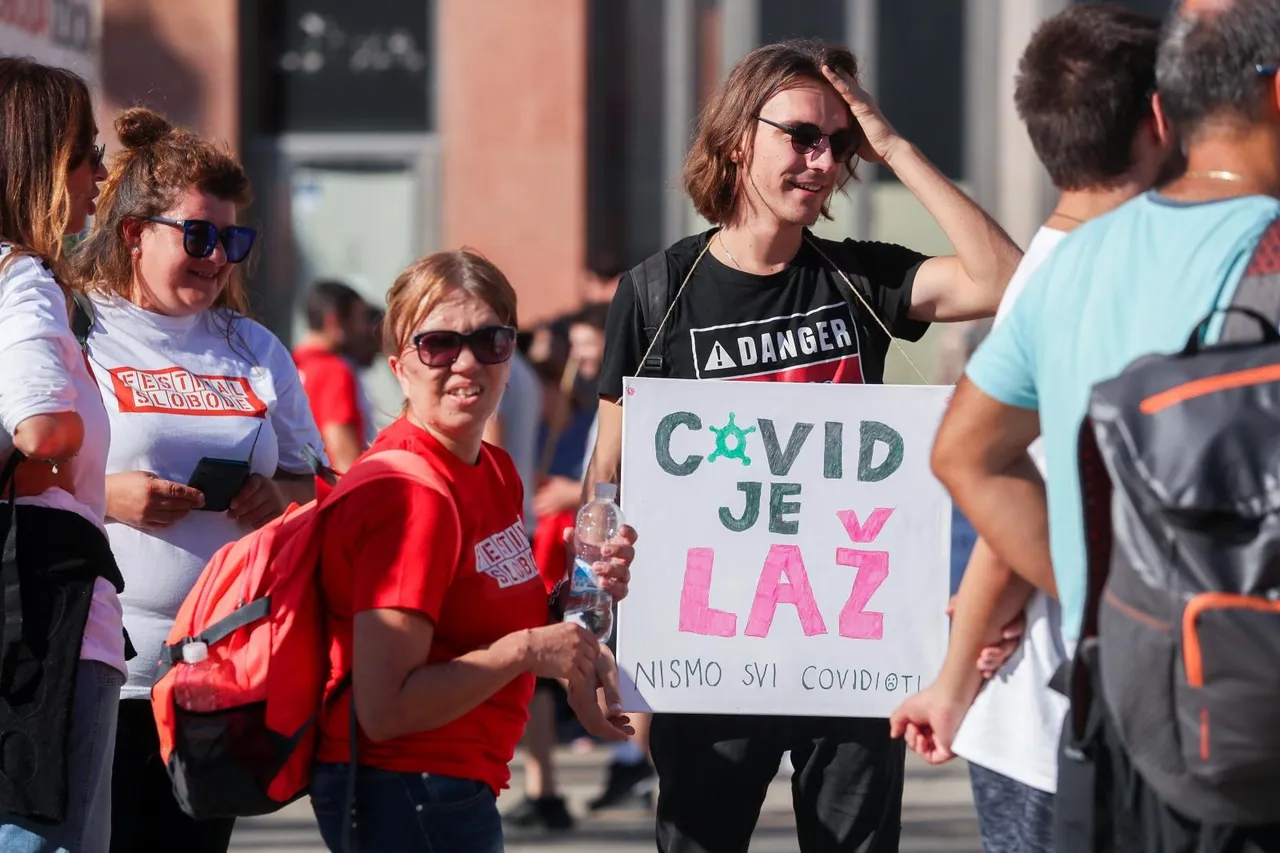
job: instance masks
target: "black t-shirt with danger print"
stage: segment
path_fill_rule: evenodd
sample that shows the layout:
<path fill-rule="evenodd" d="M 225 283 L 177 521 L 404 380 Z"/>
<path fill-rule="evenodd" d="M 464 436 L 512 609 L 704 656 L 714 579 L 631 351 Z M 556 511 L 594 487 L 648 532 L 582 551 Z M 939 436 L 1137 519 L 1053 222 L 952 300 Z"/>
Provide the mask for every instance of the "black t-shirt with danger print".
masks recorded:
<path fill-rule="evenodd" d="M 881 384 L 890 339 L 832 266 L 808 241 L 815 241 L 830 261 L 836 263 L 894 337 L 911 342 L 921 339 L 929 323 L 908 319 L 915 274 L 927 256 L 898 245 L 850 240 L 839 242 L 817 239 L 807 232 L 800 251 L 787 268 L 773 275 L 753 275 L 724 264 L 707 251 L 702 257 L 660 332 L 653 352 L 662 356 L 661 375 L 668 378 Z M 623 275 L 608 313 L 600 396 L 615 400 L 622 396 L 624 378 L 638 373 L 647 348 L 643 319 L 630 273 Z M 714 230 L 681 240 L 665 251 L 668 268 L 668 306 Z"/>

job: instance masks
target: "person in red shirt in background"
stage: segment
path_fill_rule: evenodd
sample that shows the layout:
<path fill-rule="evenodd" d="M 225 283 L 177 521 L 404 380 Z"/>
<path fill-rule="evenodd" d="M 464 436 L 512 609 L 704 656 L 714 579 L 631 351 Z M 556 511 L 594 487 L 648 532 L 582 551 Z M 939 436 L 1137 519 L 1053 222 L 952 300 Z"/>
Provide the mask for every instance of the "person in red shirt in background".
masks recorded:
<path fill-rule="evenodd" d="M 481 440 L 487 423 L 500 402 L 515 345 L 516 296 L 504 275 L 487 260 L 468 250 L 429 255 L 403 272 L 390 290 L 384 331 L 390 366 L 407 399 L 402 417 L 382 431 L 362 461 L 388 449 L 410 450 L 428 463 L 440 478 L 437 486 L 405 479 L 357 487 L 329 509 L 320 567 L 331 661 L 330 690 L 350 671 L 351 698 L 332 703 L 323 711 L 311 795 L 323 840 L 334 851 L 349 830 L 355 849 L 482 853 L 501 852 L 504 838 L 495 797 L 510 781 L 509 765 L 524 728 L 536 676 L 562 679 L 578 719 L 593 734 L 615 742 L 633 733 L 621 710 L 616 663 L 593 635 L 559 616 L 554 594 L 564 589 L 566 563 L 541 575 L 532 558 L 523 519 L 523 489 L 515 465 L 505 452 Z M 595 564 L 605 589 L 620 600 L 626 593 L 636 532 L 628 528 L 604 549 L 609 561 Z M 357 762 L 354 803 L 348 802 L 349 761 Z M 360 735 L 355 745 L 349 735 L 353 704 Z"/>
<path fill-rule="evenodd" d="M 362 387 L 358 370 L 371 366 L 377 354 L 377 337 L 371 315 L 374 311 L 353 288 L 337 281 L 325 280 L 312 285 L 305 308 L 309 332 L 294 349 L 293 356 L 332 467 L 337 473 L 345 472 L 369 445 L 374 435 L 370 406 Z"/>

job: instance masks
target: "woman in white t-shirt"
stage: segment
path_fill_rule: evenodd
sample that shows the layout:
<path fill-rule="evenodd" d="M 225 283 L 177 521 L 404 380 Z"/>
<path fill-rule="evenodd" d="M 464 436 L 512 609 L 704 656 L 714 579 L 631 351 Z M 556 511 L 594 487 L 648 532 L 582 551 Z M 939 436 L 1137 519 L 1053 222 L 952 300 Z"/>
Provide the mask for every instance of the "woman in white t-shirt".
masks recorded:
<path fill-rule="evenodd" d="M 15 58 L 0 58 L 0 320 L 0 524 L 0 540 L 17 542 L 17 561 L 1 569 L 0 672 L 0 850 L 20 852 L 59 849 L 104 853 L 108 850 L 110 777 L 119 692 L 125 678 L 125 647 L 117 589 L 121 581 L 104 530 L 106 460 L 109 435 L 106 414 L 68 322 L 68 296 L 52 272 L 61 262 L 63 238 L 83 229 L 103 173 L 90 96 L 83 80 L 70 72 Z"/>
<path fill-rule="evenodd" d="M 226 151 L 142 108 L 124 111 L 115 125 L 124 150 L 113 158 L 93 231 L 74 257 L 77 282 L 89 292 L 96 314 L 87 352 L 105 400 L 114 438 L 107 464 L 108 533 L 125 580 L 124 623 L 138 651 L 122 694 L 114 770 L 112 850 L 227 851 L 234 822 L 230 819 L 193 821 L 180 809 L 158 754 L 158 736 L 149 698 L 161 650 L 178 610 L 214 551 L 280 515 L 290 502 L 305 502 L 314 496 L 313 460 L 323 460 L 322 443 L 289 351 L 269 330 L 249 319 L 238 266 L 254 248 L 255 230 L 238 224 L 238 213 L 250 200 L 250 182 L 240 163 Z"/>

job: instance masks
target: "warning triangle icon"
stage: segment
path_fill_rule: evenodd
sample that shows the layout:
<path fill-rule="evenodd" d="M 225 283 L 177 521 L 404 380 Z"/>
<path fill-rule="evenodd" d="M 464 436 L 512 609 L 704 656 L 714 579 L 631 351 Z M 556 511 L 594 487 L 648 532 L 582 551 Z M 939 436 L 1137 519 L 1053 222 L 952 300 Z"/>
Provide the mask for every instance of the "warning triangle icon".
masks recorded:
<path fill-rule="evenodd" d="M 715 371 L 733 368 L 737 366 L 721 343 L 717 341 L 714 344 L 704 370 L 709 371 Z"/>

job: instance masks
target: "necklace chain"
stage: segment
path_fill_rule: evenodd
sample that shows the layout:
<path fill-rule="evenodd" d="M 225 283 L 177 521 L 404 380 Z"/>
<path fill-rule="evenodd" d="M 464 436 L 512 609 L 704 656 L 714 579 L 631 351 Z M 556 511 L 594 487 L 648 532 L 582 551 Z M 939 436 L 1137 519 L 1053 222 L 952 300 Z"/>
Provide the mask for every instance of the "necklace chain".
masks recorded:
<path fill-rule="evenodd" d="M 723 242 L 722 231 L 717 233 L 717 237 L 722 249 L 731 262 L 741 271 L 744 271 L 740 264 L 736 260 L 728 249 L 726 244 Z"/>
<path fill-rule="evenodd" d="M 1245 177 L 1237 173 L 1225 170 L 1205 170 L 1201 171 L 1189 171 L 1183 174 L 1185 178 L 1202 178 L 1214 180 L 1218 180 L 1238 182 L 1245 182 Z"/>

